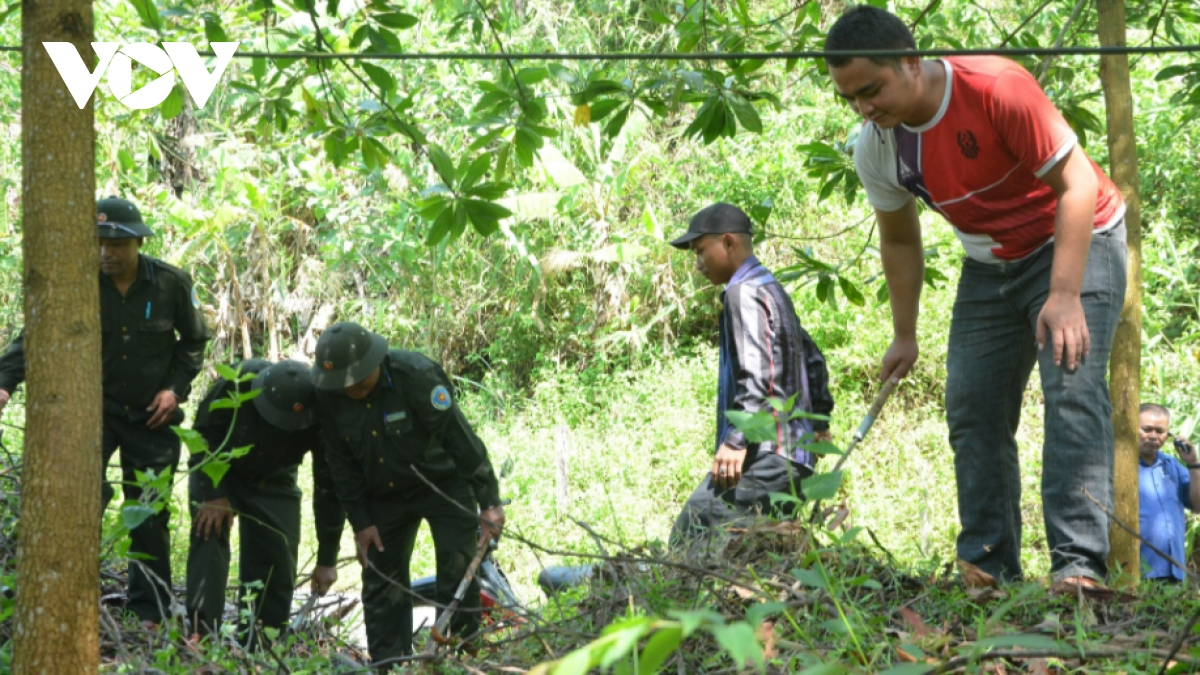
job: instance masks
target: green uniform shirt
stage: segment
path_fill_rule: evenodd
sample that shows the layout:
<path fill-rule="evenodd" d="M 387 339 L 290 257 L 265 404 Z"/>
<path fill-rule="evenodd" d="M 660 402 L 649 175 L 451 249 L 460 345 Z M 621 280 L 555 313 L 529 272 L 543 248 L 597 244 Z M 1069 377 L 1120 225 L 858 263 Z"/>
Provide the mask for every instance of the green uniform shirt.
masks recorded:
<path fill-rule="evenodd" d="M 340 392 L 318 391 L 318 410 L 328 452 L 327 458 L 337 491 L 356 533 L 373 525 L 372 505 L 383 509 L 389 501 L 404 501 L 414 492 L 429 490 L 426 484 L 411 470 L 415 467 L 432 482 L 468 481 L 481 509 L 499 506 L 499 485 L 485 447 L 450 396 L 450 381 L 440 365 L 419 353 L 392 349 L 383 359 L 379 383 L 367 398 L 354 401 Z"/>
<path fill-rule="evenodd" d="M 192 381 L 201 369 L 206 344 L 210 337 L 188 274 L 180 269 L 145 255 L 138 255 L 138 276 L 123 297 L 108 276 L 99 274 L 102 336 L 104 414 L 127 415 L 130 421 L 149 419 L 147 409 L 159 391 L 170 388 L 181 401 L 188 396 Z M 0 359 L 0 388 L 10 392 L 25 379 L 25 362 L 22 332 Z"/>
<path fill-rule="evenodd" d="M 228 476 L 236 476 L 240 485 L 254 485 L 285 472 L 294 471 L 309 451 L 313 457 L 313 509 L 318 541 L 317 565 L 335 566 L 346 515 L 337 498 L 322 443 L 319 424 L 305 430 L 289 431 L 273 426 L 260 415 L 252 401 L 247 401 L 237 409 L 236 417 L 232 408 L 209 409 L 213 402 L 228 397 L 234 384 L 222 378 L 212 385 L 198 408 L 193 428 L 204 437 L 211 450 L 239 448 L 253 446 L 247 454 L 231 461 Z M 204 471 L 198 471 L 197 477 L 201 498 L 205 501 L 228 497 L 229 483 L 223 480 L 216 486 Z M 240 363 L 241 373 L 259 373 L 270 365 L 267 361 L 253 359 Z M 195 468 L 205 457 L 193 455 L 188 463 Z M 250 390 L 248 381 L 241 384 L 244 390 Z"/>

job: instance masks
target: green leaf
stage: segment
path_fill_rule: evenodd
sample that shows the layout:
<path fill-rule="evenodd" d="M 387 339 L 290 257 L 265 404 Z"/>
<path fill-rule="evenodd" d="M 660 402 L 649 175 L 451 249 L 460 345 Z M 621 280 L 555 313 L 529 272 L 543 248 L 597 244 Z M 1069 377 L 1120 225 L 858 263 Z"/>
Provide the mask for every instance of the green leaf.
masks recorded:
<path fill-rule="evenodd" d="M 224 476 L 229 471 L 230 463 L 214 459 L 203 463 L 200 468 L 205 475 L 209 477 L 215 487 L 219 485 Z"/>
<path fill-rule="evenodd" d="M 756 626 L 769 616 L 775 614 L 785 611 L 787 607 L 783 603 L 772 601 L 755 604 L 751 606 L 746 612 L 746 619 L 752 626 Z"/>
<path fill-rule="evenodd" d="M 554 675 L 586 675 L 591 666 L 591 645 L 587 645 L 569 654 L 560 661 L 554 669 Z"/>
<path fill-rule="evenodd" d="M 420 21 L 417 17 L 406 13 L 398 12 L 375 15 L 373 18 L 375 21 L 384 26 L 397 29 L 406 29 L 414 26 Z"/>
<path fill-rule="evenodd" d="M 205 456 L 208 452 L 208 446 L 207 442 L 200 433 L 194 430 L 175 426 L 170 427 L 181 440 L 188 450 L 190 455 L 197 456 Z"/>
<path fill-rule="evenodd" d="M 791 570 L 791 574 L 801 582 L 806 585 L 821 589 L 825 589 L 829 586 L 823 575 L 818 570 L 808 569 L 796 568 Z"/>
<path fill-rule="evenodd" d="M 228 37 L 220 23 L 219 18 L 214 15 L 206 15 L 204 18 L 204 31 L 206 39 L 209 43 L 216 42 L 226 42 L 230 41 Z"/>
<path fill-rule="evenodd" d="M 542 137 L 524 126 L 519 126 L 515 132 L 514 139 L 515 147 L 518 159 L 523 166 L 533 166 L 533 157 L 536 150 L 542 147 L 543 143 Z"/>
<path fill-rule="evenodd" d="M 143 25 L 157 32 L 161 30 L 161 17 L 157 8 L 153 0 L 130 0 L 130 1 Z"/>
<path fill-rule="evenodd" d="M 549 69 L 545 67 L 526 67 L 517 72 L 517 80 L 524 85 L 532 85 L 542 81 L 549 77 L 550 73 Z"/>
<path fill-rule="evenodd" d="M 756 133 L 762 133 L 762 122 L 757 112 L 752 104 L 742 97 L 735 94 L 731 94 L 726 98 L 742 127 L 751 132 Z"/>
<path fill-rule="evenodd" d="M 724 102 L 718 96 L 714 102 L 712 116 L 708 123 L 703 130 L 701 134 L 705 144 L 710 144 L 724 133 L 726 125 L 726 118 L 728 114 L 728 108 Z"/>
<path fill-rule="evenodd" d="M 697 610 L 668 610 L 667 614 L 680 622 L 683 637 L 687 637 L 703 625 L 708 624 L 722 625 L 725 621 L 722 615 L 712 610 L 701 609 Z"/>
<path fill-rule="evenodd" d="M 764 659 L 762 651 L 753 627 L 746 622 L 734 622 L 729 624 L 714 626 L 710 629 L 717 641 L 731 657 L 737 667 L 742 667 L 748 663 L 752 663 L 760 669 L 764 666 Z"/>
<path fill-rule="evenodd" d="M 184 104 L 182 87 L 178 84 L 176 84 L 161 105 L 159 111 L 163 119 L 170 119 L 179 115 L 183 110 Z"/>
<path fill-rule="evenodd" d="M 605 127 L 605 135 L 611 138 L 615 138 L 620 132 L 627 120 L 633 104 L 626 106 L 614 115 Z"/>
<path fill-rule="evenodd" d="M 512 214 L 507 208 L 491 202 L 473 199 L 468 199 L 463 202 L 462 206 L 476 231 L 483 236 L 490 236 L 499 228 L 499 219 L 507 217 Z"/>
<path fill-rule="evenodd" d="M 455 176 L 454 165 L 448 154 L 438 145 L 430 144 L 427 149 L 428 156 L 442 182 L 448 186 L 453 185 L 453 180 Z"/>
<path fill-rule="evenodd" d="M 244 446 L 238 447 L 230 451 L 230 456 L 233 458 L 239 458 L 244 456 L 249 453 L 253 446 L 251 445 Z"/>
<path fill-rule="evenodd" d="M 597 101 L 591 105 L 591 122 L 598 122 L 622 105 L 623 101 L 620 99 L 613 99 L 611 98 Z"/>
<path fill-rule="evenodd" d="M 487 172 L 491 165 L 492 154 L 488 153 L 484 153 L 471 162 L 460 181 L 458 186 L 459 190 L 464 191 L 468 190 L 474 186 Z"/>
<path fill-rule="evenodd" d="M 843 479 L 843 472 L 839 470 L 827 473 L 817 474 L 801 480 L 801 488 L 806 500 L 825 500 L 833 498 L 838 493 Z"/>
<path fill-rule="evenodd" d="M 132 170 L 136 167 L 136 163 L 128 149 L 122 148 L 118 152 L 118 162 L 122 170 L 127 172 Z"/>
<path fill-rule="evenodd" d="M 760 411 L 753 413 L 736 410 L 727 410 L 725 414 L 727 419 L 740 431 L 744 434 L 748 442 L 757 443 L 772 441 L 776 436 L 776 417 L 769 411 Z"/>
<path fill-rule="evenodd" d="M 847 667 L 839 663 L 823 663 L 811 667 L 799 672 L 797 675 L 842 675 L 851 672 Z M 924 670 L 929 670 L 931 666 L 924 666 Z"/>
<path fill-rule="evenodd" d="M 209 411 L 212 412 L 224 409 L 238 409 L 241 404 L 236 398 L 223 398 L 213 401 L 209 406 Z"/>
<path fill-rule="evenodd" d="M 240 367 L 236 369 L 228 365 L 222 363 L 218 363 L 214 367 L 219 377 L 229 382 L 236 382 L 240 381 Z"/>
<path fill-rule="evenodd" d="M 394 76 L 382 67 L 371 64 L 364 61 L 360 65 L 371 81 L 382 90 L 385 94 L 389 96 L 395 92 L 397 85 Z"/>
<path fill-rule="evenodd" d="M 853 305 L 861 307 L 866 303 L 863 295 L 856 285 L 844 277 L 838 276 L 838 282 L 840 287 L 848 302 Z"/>
<path fill-rule="evenodd" d="M 129 530 L 134 530 L 149 518 L 155 515 L 155 508 L 138 503 L 123 506 L 121 511 L 123 524 Z"/>
<path fill-rule="evenodd" d="M 638 672 L 645 675 L 657 673 L 667 658 L 678 648 L 682 641 L 682 628 L 678 626 L 671 626 L 659 630 L 651 636 L 642 650 L 638 662 Z"/>
<path fill-rule="evenodd" d="M 1158 72 L 1155 78 L 1156 81 L 1160 81 L 1173 78 L 1191 72 L 1196 66 L 1180 65 L 1173 65 L 1165 68 Z"/>
<path fill-rule="evenodd" d="M 454 219 L 452 208 L 445 208 L 437 217 L 432 224 L 428 232 L 426 239 L 426 244 L 430 246 L 436 246 L 442 241 L 449 232 Z M 444 200 L 447 206 L 451 205 L 450 200 Z"/>

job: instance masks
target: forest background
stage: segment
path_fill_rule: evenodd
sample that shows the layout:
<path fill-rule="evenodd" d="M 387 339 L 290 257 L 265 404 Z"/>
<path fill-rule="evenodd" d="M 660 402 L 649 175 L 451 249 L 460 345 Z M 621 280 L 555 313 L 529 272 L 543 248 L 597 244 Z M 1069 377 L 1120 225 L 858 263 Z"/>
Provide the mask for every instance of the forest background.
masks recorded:
<path fill-rule="evenodd" d="M 829 359 L 836 407 L 834 440 L 845 442 L 877 391 L 876 370 L 892 334 L 872 219 L 848 155 L 859 121 L 834 95 L 820 61 L 314 61 L 237 58 L 204 108 L 197 110 L 179 86 L 162 107 L 133 112 L 99 89 L 96 99 L 98 191 L 134 199 L 158 234 L 144 250 L 191 272 L 215 336 L 197 393 L 213 380 L 213 365 L 252 356 L 308 358 L 321 328 L 336 320 L 355 320 L 385 335 L 394 347 L 419 350 L 444 363 L 496 466 L 512 461 L 503 489 L 511 526 L 523 536 L 557 550 L 595 552 L 594 543 L 572 518 L 630 546 L 664 538 L 680 506 L 711 462 L 719 292 L 692 272 L 693 258 L 665 245 L 694 211 L 716 200 L 749 210 L 761 231 L 758 254 L 791 288 L 802 321 Z M 834 1 L 692 2 L 337 2 L 104 2 L 95 4 L 97 41 L 240 41 L 244 51 L 726 52 L 816 48 L 844 3 Z M 1200 413 L 1195 384 L 1200 374 L 1200 162 L 1195 121 L 1200 114 L 1200 68 L 1193 54 L 1131 56 L 1145 233 L 1142 397 L 1174 410 L 1173 428 L 1193 431 Z M 924 212 L 927 270 L 920 335 L 923 356 L 850 466 L 844 489 L 854 524 L 868 527 L 901 565 L 937 570 L 952 562 L 958 514 L 943 409 L 944 353 L 961 249 L 947 225 Z M 922 47 L 1095 45 L 1096 11 L 1086 0 L 881 2 L 912 24 Z M 0 55 L 0 188 L 0 342 L 7 342 L 21 326 L 20 60 L 11 52 Z M 1097 56 L 1018 57 L 1039 78 L 1096 162 L 1108 165 Z M 1034 375 L 1020 428 L 1026 570 L 1042 576 L 1049 565 L 1038 497 L 1042 402 Z M 1200 13 L 1186 0 L 1128 2 L 1129 44 L 1193 44 L 1200 41 Z M 514 543 L 499 553 L 522 597 L 535 600 L 539 557 Z M 177 569 L 186 554 L 186 489 L 175 490 Z M 21 397 L 4 416 L 5 445 L 20 452 Z M 20 43 L 15 2 L 0 25 L 0 44 Z M 432 573 L 432 546 L 419 544 L 413 575 Z M 355 588 L 358 568 L 351 562 L 341 570 L 340 588 Z M 306 533 L 302 571 L 316 546 Z M 106 521 L 115 528 L 122 514 L 112 507 Z"/>

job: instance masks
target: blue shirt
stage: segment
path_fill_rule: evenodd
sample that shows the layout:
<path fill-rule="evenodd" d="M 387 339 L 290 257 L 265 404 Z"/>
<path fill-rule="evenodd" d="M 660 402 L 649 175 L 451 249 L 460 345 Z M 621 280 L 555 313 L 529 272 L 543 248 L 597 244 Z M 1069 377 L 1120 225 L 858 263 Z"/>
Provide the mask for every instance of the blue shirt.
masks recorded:
<path fill-rule="evenodd" d="M 1175 459 L 1161 452 L 1149 466 L 1139 457 L 1139 512 L 1140 534 L 1143 539 L 1181 563 L 1185 563 L 1185 519 L 1184 508 L 1195 510 L 1189 496 L 1190 478 L 1187 470 Z M 1181 580 L 1185 578 L 1184 572 L 1151 550 L 1144 543 L 1140 545 L 1141 564 L 1144 578 L 1175 578 Z"/>

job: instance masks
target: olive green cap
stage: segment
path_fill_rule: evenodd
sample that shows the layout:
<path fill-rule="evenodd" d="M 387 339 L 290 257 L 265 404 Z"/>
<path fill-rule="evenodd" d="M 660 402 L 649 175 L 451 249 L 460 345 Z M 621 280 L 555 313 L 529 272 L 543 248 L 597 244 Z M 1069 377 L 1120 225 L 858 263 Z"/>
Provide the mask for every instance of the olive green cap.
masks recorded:
<path fill-rule="evenodd" d="M 352 322 L 340 322 L 331 326 L 323 332 L 316 346 L 312 379 L 314 386 L 322 390 L 342 390 L 367 378 L 383 360 L 388 350 L 387 339 Z"/>
<path fill-rule="evenodd" d="M 113 196 L 100 200 L 97 204 L 97 220 L 100 239 L 124 239 L 151 237 L 155 234 L 144 222 L 138 208 L 130 201 Z"/>
<path fill-rule="evenodd" d="M 252 384 L 252 390 L 262 390 L 253 400 L 256 410 L 271 425 L 287 431 L 295 431 L 310 428 L 315 422 L 316 391 L 312 383 L 311 370 L 306 364 L 292 360 L 286 360 L 272 365 L 258 373 Z"/>

